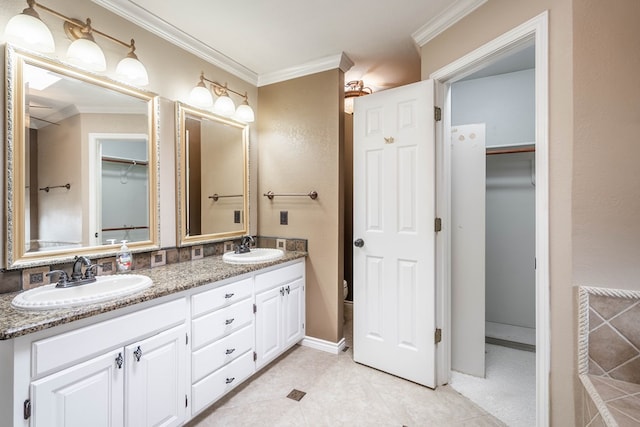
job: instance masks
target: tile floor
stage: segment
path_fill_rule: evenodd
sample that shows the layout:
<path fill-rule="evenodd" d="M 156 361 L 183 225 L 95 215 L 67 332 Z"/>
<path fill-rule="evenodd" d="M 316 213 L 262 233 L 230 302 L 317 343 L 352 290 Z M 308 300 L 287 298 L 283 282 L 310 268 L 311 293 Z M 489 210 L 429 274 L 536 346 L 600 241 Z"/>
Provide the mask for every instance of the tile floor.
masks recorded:
<path fill-rule="evenodd" d="M 352 345 L 351 322 L 346 322 L 345 333 L 348 350 L 336 355 L 297 345 L 251 379 L 237 388 L 189 423 L 188 427 L 240 426 L 432 426 L 505 426 L 501 422 L 448 386 L 440 387 L 435 391 L 364 366 L 354 363 L 352 357 Z M 286 397 L 294 388 L 307 393 L 299 402 Z"/>

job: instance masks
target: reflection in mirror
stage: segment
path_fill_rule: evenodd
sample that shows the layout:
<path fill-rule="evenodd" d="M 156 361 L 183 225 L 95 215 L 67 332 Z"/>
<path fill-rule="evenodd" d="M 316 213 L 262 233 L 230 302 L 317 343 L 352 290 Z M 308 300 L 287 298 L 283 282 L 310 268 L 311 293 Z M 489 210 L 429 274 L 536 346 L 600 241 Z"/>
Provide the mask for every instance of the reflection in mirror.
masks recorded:
<path fill-rule="evenodd" d="M 180 244 L 199 243 L 246 234 L 248 229 L 247 212 L 247 161 L 248 125 L 177 103 L 178 153 L 177 157 L 178 185 L 178 239 Z"/>
<path fill-rule="evenodd" d="M 62 260 L 76 254 L 106 254 L 118 248 L 120 240 L 128 240 L 132 249 L 158 247 L 157 216 L 157 180 L 156 102 L 153 95 L 73 69 L 59 63 L 6 46 L 8 137 L 7 157 L 9 169 L 7 213 L 8 230 L 7 267 L 18 267 L 55 260 Z"/>

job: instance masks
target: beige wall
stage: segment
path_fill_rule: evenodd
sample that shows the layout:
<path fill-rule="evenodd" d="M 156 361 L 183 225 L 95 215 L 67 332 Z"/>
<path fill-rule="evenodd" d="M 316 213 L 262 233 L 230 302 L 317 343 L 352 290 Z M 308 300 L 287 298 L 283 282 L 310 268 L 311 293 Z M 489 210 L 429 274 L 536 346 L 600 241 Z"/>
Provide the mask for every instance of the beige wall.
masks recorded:
<path fill-rule="evenodd" d="M 306 335 L 335 343 L 342 338 L 342 303 L 343 249 L 342 241 L 343 223 L 342 121 L 341 93 L 344 77 L 340 70 L 332 70 L 258 88 L 261 112 L 258 124 L 260 138 L 258 168 L 258 187 L 260 196 L 270 190 L 276 193 L 306 193 L 315 189 L 319 195 L 316 201 L 306 197 L 277 197 L 272 200 L 261 196 L 258 201 L 259 235 L 308 238 L 306 305 Z M 279 225 L 279 211 L 288 211 L 290 225 Z"/>
<path fill-rule="evenodd" d="M 640 290 L 640 145 L 638 138 L 640 131 L 640 28 L 640 3 L 636 0 L 585 0 L 574 2 L 573 24 L 574 28 L 574 116 L 573 233 L 573 284 Z"/>
<path fill-rule="evenodd" d="M 580 420 L 573 408 L 579 411 L 580 392 L 576 380 L 576 309 L 574 286 L 585 284 L 639 290 L 640 226 L 636 223 L 640 210 L 640 176 L 636 159 L 640 157 L 640 146 L 633 139 L 640 127 L 640 88 L 638 76 L 640 54 L 637 48 L 640 32 L 636 23 L 640 17 L 640 3 L 634 0 L 610 2 L 603 0 L 586 1 L 552 0 L 533 2 L 526 0 L 490 0 L 486 4 L 422 48 L 422 77 L 427 78 L 434 71 L 542 12 L 549 9 L 549 115 L 550 207 L 551 422 L 554 426 L 576 425 Z"/>

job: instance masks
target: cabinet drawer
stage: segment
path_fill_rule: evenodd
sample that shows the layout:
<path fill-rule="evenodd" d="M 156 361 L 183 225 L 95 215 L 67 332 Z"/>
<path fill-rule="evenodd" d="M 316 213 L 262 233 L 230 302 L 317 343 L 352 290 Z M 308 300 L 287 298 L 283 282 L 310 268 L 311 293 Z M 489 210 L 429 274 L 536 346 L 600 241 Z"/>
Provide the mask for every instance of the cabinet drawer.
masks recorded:
<path fill-rule="evenodd" d="M 255 291 L 258 292 L 304 277 L 305 269 L 304 262 L 299 262 L 292 265 L 256 275 L 255 280 Z"/>
<path fill-rule="evenodd" d="M 202 314 L 224 307 L 229 306 L 251 296 L 252 292 L 252 278 L 248 278 L 243 280 L 225 285 L 208 291 L 197 294 L 192 296 L 192 316 L 196 317 Z"/>
<path fill-rule="evenodd" d="M 248 351 L 252 351 L 254 347 L 254 328 L 252 323 L 242 329 L 207 346 L 193 353 L 192 360 L 192 382 L 196 382 L 211 373 L 239 357 Z"/>
<path fill-rule="evenodd" d="M 192 399 L 193 403 L 192 410 L 194 414 L 215 401 L 234 388 L 244 380 L 253 374 L 255 370 L 255 365 L 252 352 L 248 352 L 224 367 L 213 373 L 192 386 Z"/>
<path fill-rule="evenodd" d="M 236 304 L 200 317 L 192 321 L 192 336 L 193 340 L 192 347 L 194 350 L 217 339 L 230 334 L 251 323 L 254 317 L 253 310 L 253 303 L 252 299 L 247 299 Z"/>
<path fill-rule="evenodd" d="M 64 367 L 74 365 L 81 361 L 105 352 L 110 349 L 183 323 L 185 322 L 186 298 L 175 300 L 109 320 L 34 342 L 32 346 L 32 376 L 39 376 Z"/>

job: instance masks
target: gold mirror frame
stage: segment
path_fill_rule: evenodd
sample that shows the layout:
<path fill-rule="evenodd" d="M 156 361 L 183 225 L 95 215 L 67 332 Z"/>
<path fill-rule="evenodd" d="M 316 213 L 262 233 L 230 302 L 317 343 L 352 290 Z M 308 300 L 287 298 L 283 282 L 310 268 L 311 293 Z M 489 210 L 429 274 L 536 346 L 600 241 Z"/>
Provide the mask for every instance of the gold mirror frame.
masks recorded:
<path fill-rule="evenodd" d="M 247 124 L 187 105 L 176 101 L 176 181 L 177 201 L 176 205 L 177 235 L 178 246 L 186 246 L 225 240 L 225 239 L 236 238 L 248 234 L 249 227 L 248 200 L 248 166 L 249 128 Z M 242 210 L 241 229 L 216 233 L 190 235 L 187 226 L 187 213 L 188 196 L 187 192 L 188 166 L 186 127 L 185 123 L 187 116 L 209 120 L 236 128 L 241 131 L 243 181 L 242 186 Z"/>
<path fill-rule="evenodd" d="M 148 122 L 148 180 L 149 240 L 127 243 L 132 251 L 160 249 L 159 238 L 160 234 L 159 215 L 160 211 L 159 196 L 159 104 L 157 95 L 115 81 L 86 72 L 37 54 L 19 49 L 7 43 L 5 51 L 6 89 L 6 134 L 7 142 L 5 150 L 6 179 L 5 194 L 6 235 L 5 252 L 6 268 L 11 269 L 66 262 L 72 261 L 76 255 L 95 256 L 109 256 L 115 254 L 120 244 L 113 244 L 77 247 L 28 253 L 25 249 L 25 190 L 26 184 L 25 168 L 25 139 L 26 119 L 24 115 L 26 94 L 23 75 L 25 64 L 34 65 L 82 82 L 102 87 L 146 102 Z"/>

